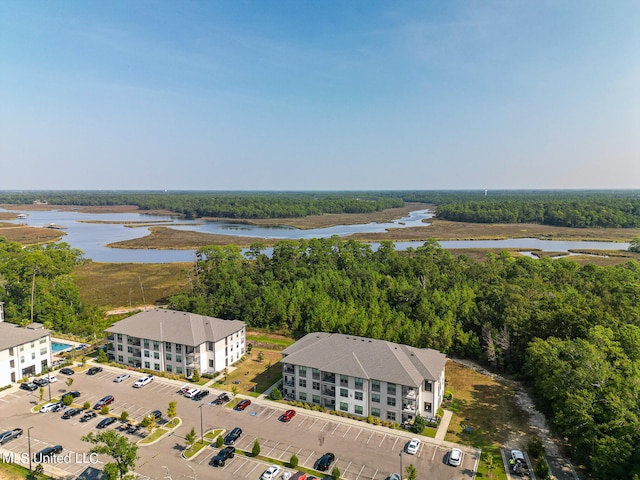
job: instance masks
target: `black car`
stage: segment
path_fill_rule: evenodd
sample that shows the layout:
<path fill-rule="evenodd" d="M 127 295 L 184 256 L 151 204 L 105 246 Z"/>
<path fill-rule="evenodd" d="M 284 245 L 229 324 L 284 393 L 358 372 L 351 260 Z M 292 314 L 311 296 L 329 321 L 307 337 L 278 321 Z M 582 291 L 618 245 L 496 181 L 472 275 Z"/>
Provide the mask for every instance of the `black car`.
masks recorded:
<path fill-rule="evenodd" d="M 59 444 L 55 446 L 46 447 L 42 450 L 34 455 L 34 459 L 35 463 L 45 463 L 46 459 L 50 459 L 54 455 L 61 453 L 63 449 Z"/>
<path fill-rule="evenodd" d="M 214 404 L 219 405 L 221 405 L 230 401 L 230 397 L 225 393 L 223 393 L 219 395 L 214 402 Z"/>
<path fill-rule="evenodd" d="M 12 430 L 3 432 L 4 433 L 0 433 L 0 445 L 2 445 L 9 441 L 19 437 L 22 435 L 23 431 L 21 428 L 17 428 Z"/>
<path fill-rule="evenodd" d="M 74 375 L 75 371 L 70 368 L 66 367 L 60 370 L 60 373 L 67 375 Z"/>
<path fill-rule="evenodd" d="M 326 453 L 318 460 L 316 469 L 320 471 L 327 471 L 332 463 L 333 463 L 335 459 L 335 455 L 332 453 Z"/>
<path fill-rule="evenodd" d="M 26 390 L 29 391 L 33 391 L 37 389 L 38 389 L 38 387 L 35 383 L 31 382 L 26 382 L 28 383 L 23 383 L 20 385 L 20 389 Z"/>
<path fill-rule="evenodd" d="M 80 422 L 84 423 L 85 422 L 96 417 L 97 417 L 97 413 L 94 411 L 88 411 L 80 418 Z"/>
<path fill-rule="evenodd" d="M 229 446 L 220 450 L 216 456 L 211 460 L 210 464 L 213 466 L 224 466 L 226 460 L 234 457 L 235 447 Z"/>
<path fill-rule="evenodd" d="M 78 391 L 71 391 L 73 392 L 68 392 L 63 395 L 61 400 L 64 404 L 64 398 L 68 396 L 70 396 L 75 399 L 76 398 L 80 396 L 80 392 Z"/>
<path fill-rule="evenodd" d="M 73 417 L 78 415 L 84 411 L 80 408 L 71 408 L 64 413 L 61 418 L 64 419 L 69 419 Z"/>
<path fill-rule="evenodd" d="M 35 384 L 39 387 L 44 387 L 48 385 L 49 383 L 48 379 L 44 378 L 40 378 L 38 379 L 34 379 L 33 382 Z"/>
<path fill-rule="evenodd" d="M 117 421 L 116 417 L 107 417 L 102 420 L 97 424 L 96 428 L 101 429 L 105 428 L 110 425 Z"/>
<path fill-rule="evenodd" d="M 239 427 L 235 427 L 224 439 L 224 444 L 227 445 L 231 445 L 242 435 L 242 431 Z"/>
<path fill-rule="evenodd" d="M 86 373 L 88 375 L 94 375 L 98 373 L 103 371 L 103 368 L 101 367 L 92 367 L 88 369 Z"/>
<path fill-rule="evenodd" d="M 162 414 L 160 410 L 155 410 L 153 411 L 146 416 L 151 417 L 152 417 L 156 420 L 158 420 L 161 418 Z"/>
<path fill-rule="evenodd" d="M 192 400 L 197 401 L 201 400 L 210 394 L 209 390 L 202 390 L 192 397 Z"/>

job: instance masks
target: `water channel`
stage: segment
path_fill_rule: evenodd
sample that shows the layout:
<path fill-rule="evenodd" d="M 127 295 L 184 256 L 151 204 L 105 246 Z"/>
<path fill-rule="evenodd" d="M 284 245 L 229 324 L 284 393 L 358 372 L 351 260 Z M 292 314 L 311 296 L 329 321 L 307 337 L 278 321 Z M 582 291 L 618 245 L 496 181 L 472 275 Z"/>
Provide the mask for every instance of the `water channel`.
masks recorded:
<path fill-rule="evenodd" d="M 327 238 L 334 235 L 345 236 L 355 233 L 372 233 L 383 232 L 390 228 L 403 228 L 419 226 L 429 227 L 422 221 L 432 217 L 433 213 L 427 210 L 418 210 L 392 222 L 337 226 L 304 230 L 286 226 L 265 226 L 219 221 L 185 220 L 167 215 L 150 215 L 138 213 L 126 213 L 92 214 L 73 211 L 48 210 L 44 211 L 30 211 L 26 217 L 8 222 L 38 227 L 44 227 L 52 224 L 65 227 L 63 241 L 83 251 L 85 257 L 97 262 L 130 262 L 153 263 L 187 262 L 193 260 L 195 250 L 168 250 L 108 248 L 105 244 L 143 237 L 149 234 L 148 225 L 166 226 L 177 229 L 219 234 L 263 238 L 292 239 Z M 439 241 L 440 245 L 445 249 L 466 248 L 513 248 L 560 252 L 567 252 L 572 249 L 623 250 L 628 249 L 629 243 L 581 241 L 561 241 L 520 238 L 501 240 L 489 240 Z M 403 250 L 411 247 L 416 248 L 425 242 L 395 242 L 396 249 Z M 146 225 L 134 228 L 126 227 L 127 223 L 143 223 Z M 377 244 L 373 243 L 372 248 L 376 248 Z"/>

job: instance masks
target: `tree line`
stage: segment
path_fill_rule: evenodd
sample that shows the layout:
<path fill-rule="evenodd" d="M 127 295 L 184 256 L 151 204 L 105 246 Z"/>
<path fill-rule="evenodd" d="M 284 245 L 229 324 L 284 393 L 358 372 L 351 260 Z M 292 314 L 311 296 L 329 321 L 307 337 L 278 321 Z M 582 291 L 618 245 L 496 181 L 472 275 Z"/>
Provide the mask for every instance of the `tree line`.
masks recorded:
<path fill-rule="evenodd" d="M 433 242 L 403 252 L 395 250 L 393 243 L 385 242 L 375 251 L 368 245 L 336 238 L 278 242 L 269 257 L 261 244 L 253 245 L 246 258 L 237 247 L 206 247 L 198 250 L 189 290 L 170 299 L 171 308 L 229 319 L 241 319 L 251 326 L 288 331 L 296 337 L 315 331 L 335 332 L 379 338 L 479 360 L 495 369 L 525 376 L 535 387 L 536 395 L 556 430 L 569 440 L 574 457 L 589 469 L 595 478 L 609 479 L 628 478 L 630 472 L 640 472 L 640 367 L 640 264 L 633 262 L 615 267 L 581 266 L 571 260 L 514 258 L 505 252 L 479 264 L 463 256 L 457 258 Z"/>

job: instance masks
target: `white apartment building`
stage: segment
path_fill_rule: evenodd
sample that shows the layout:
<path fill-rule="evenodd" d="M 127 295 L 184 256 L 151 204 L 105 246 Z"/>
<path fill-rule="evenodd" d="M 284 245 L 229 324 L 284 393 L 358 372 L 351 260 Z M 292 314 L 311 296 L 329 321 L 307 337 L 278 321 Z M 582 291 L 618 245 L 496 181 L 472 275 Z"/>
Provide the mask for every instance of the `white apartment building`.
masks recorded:
<path fill-rule="evenodd" d="M 320 405 L 328 409 L 340 411 L 364 417 L 371 416 L 397 423 L 401 423 L 413 420 L 417 414 L 427 418 L 435 417 L 444 396 L 445 368 L 446 356 L 434 349 L 422 349 L 385 341 L 341 334 L 321 333 L 310 333 L 294 344 L 283 350 L 283 394 L 285 398 Z"/>
<path fill-rule="evenodd" d="M 196 368 L 201 373 L 211 373 L 218 372 L 237 361 L 244 355 L 246 346 L 246 327 L 244 322 L 237 320 L 225 320 L 191 313 L 162 309 L 155 309 L 138 313 L 114 324 L 106 330 L 109 342 L 107 352 L 110 359 L 120 364 L 157 371 L 162 371 L 190 377 Z"/>
<path fill-rule="evenodd" d="M 0 302 L 0 387 L 17 382 L 24 377 L 39 375 L 46 368 L 51 367 L 52 360 L 50 330 L 43 328 L 43 324 L 33 323 L 25 327 L 4 322 L 3 302 Z"/>

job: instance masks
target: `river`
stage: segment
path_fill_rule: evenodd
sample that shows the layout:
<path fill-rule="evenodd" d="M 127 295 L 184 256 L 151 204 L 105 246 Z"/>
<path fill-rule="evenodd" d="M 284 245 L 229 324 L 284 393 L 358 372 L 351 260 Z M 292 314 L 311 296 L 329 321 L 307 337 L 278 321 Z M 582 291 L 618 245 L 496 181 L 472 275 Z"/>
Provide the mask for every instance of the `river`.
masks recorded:
<path fill-rule="evenodd" d="M 427 210 L 414 211 L 392 222 L 346 225 L 304 230 L 286 226 L 265 226 L 219 221 L 186 220 L 168 215 L 151 215 L 136 213 L 125 213 L 93 214 L 70 211 L 47 210 L 47 211 L 29 211 L 27 218 L 9 221 L 11 223 L 42 227 L 52 224 L 64 227 L 65 235 L 62 240 L 83 251 L 85 257 L 97 262 L 131 262 L 154 263 L 186 262 L 193 261 L 195 250 L 168 250 L 108 248 L 107 244 L 146 236 L 150 233 L 146 226 L 133 228 L 127 227 L 123 223 L 141 223 L 171 226 L 171 228 L 209 233 L 265 238 L 292 239 L 327 238 L 334 235 L 345 236 L 355 233 L 378 233 L 390 228 L 403 228 L 428 225 L 422 221 L 432 217 L 433 213 Z M 466 248 L 513 248 L 560 252 L 567 252 L 572 249 L 623 250 L 628 248 L 629 243 L 581 241 L 561 241 L 520 238 L 519 239 L 493 240 L 439 241 L 440 245 L 445 249 Z M 421 245 L 425 242 L 396 242 L 396 249 L 401 250 Z M 123 222 L 119 223 L 94 223 L 90 222 Z M 181 224 L 173 226 L 172 221 Z M 377 244 L 373 243 L 372 248 L 377 248 Z"/>

